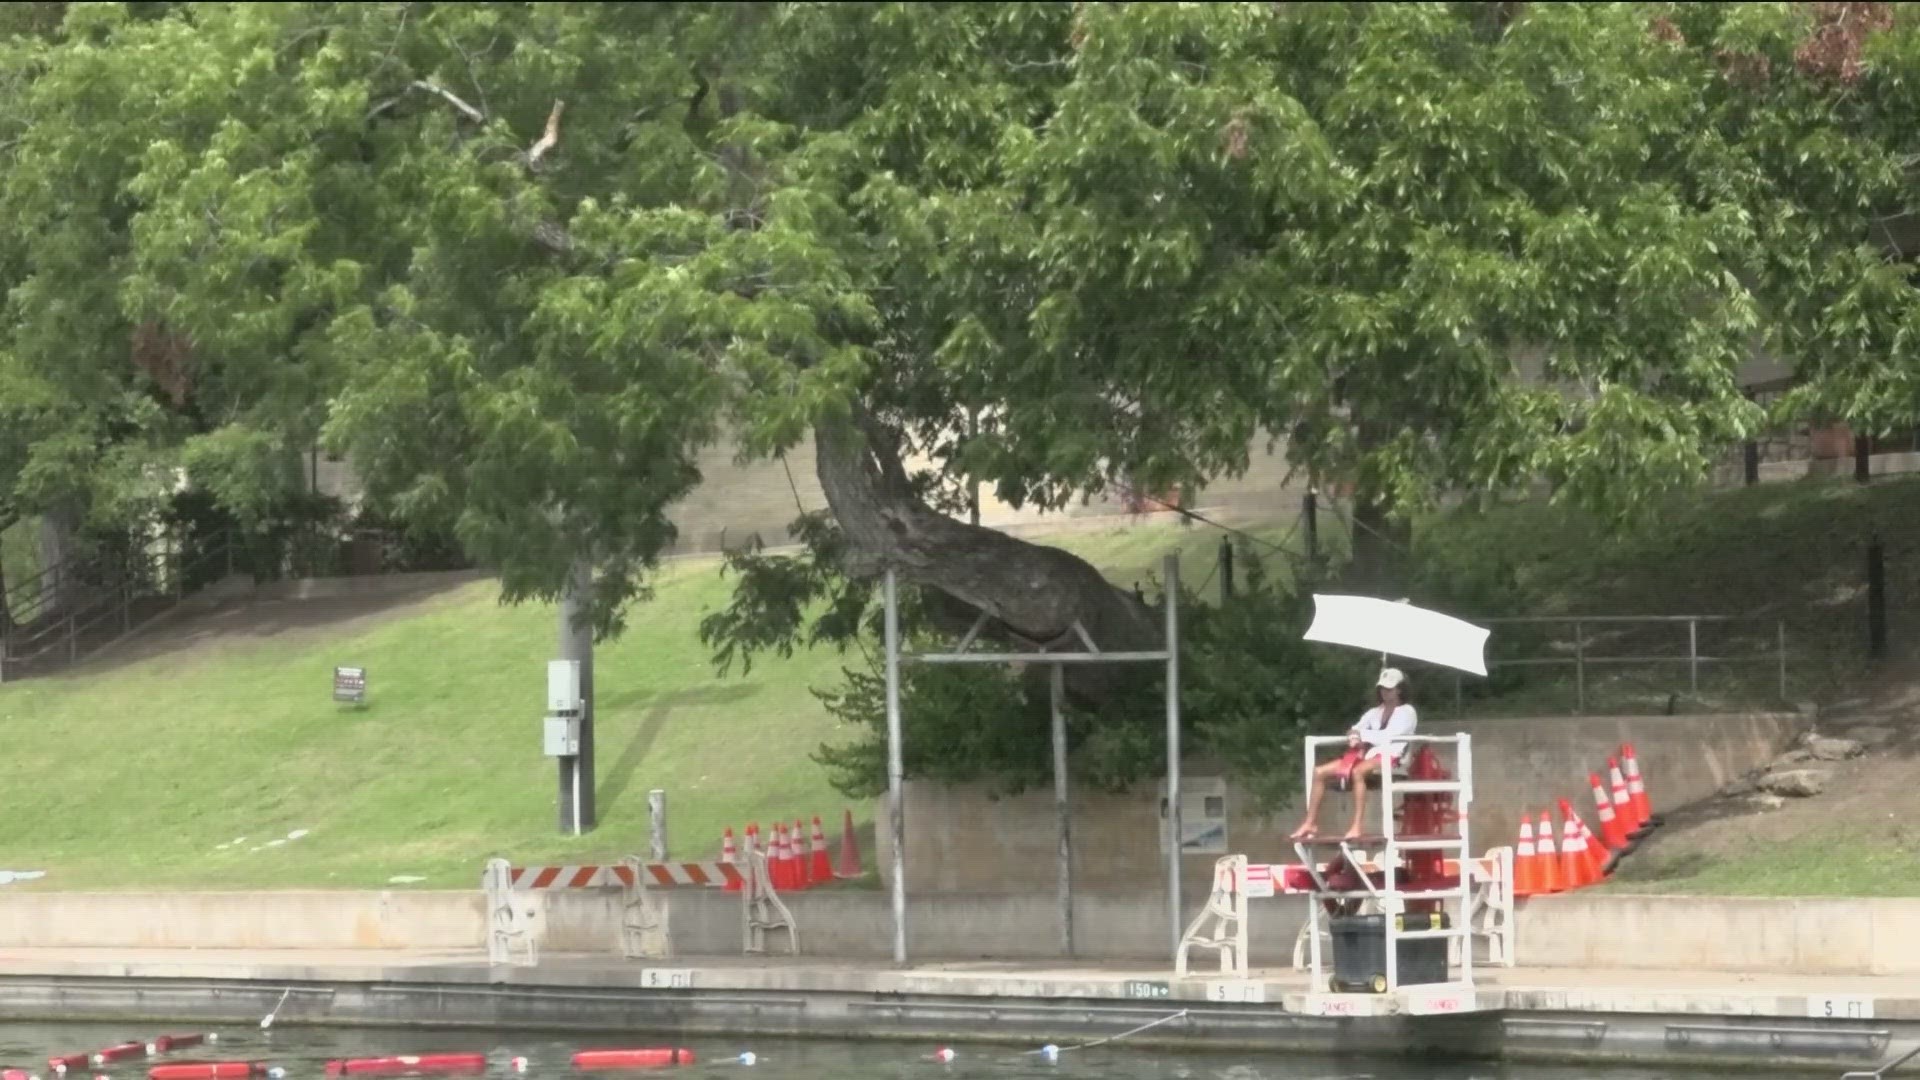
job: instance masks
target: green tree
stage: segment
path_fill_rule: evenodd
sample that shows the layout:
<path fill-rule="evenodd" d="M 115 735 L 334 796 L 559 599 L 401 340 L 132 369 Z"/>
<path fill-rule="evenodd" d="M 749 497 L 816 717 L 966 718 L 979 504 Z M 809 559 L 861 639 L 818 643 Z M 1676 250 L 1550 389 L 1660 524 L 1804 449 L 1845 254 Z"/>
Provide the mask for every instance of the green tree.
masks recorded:
<path fill-rule="evenodd" d="M 1779 341 L 1808 367 L 1852 325 L 1846 296 L 1903 297 L 1878 261 L 1829 259 L 1862 224 L 1819 187 L 1829 146 L 1883 187 L 1888 128 L 1819 114 L 1842 89 L 1755 89 L 1752 58 L 1819 34 L 1821 14 L 1773 5 L 1669 5 L 451 4 L 73 5 L 52 36 L 11 38 L 0 75 L 25 88 L 0 180 L 10 316 L 0 353 L 74 413 L 30 440 L 16 492 L 85 491 L 88 505 L 134 511 L 160 466 L 180 465 L 242 516 L 270 505 L 316 437 L 349 455 L 383 509 L 454 532 L 503 574 L 508 598 L 564 595 L 576 567 L 594 565 L 596 624 L 608 632 L 673 534 L 665 510 L 696 482 L 692 452 L 730 429 L 753 456 L 813 441 L 831 513 L 802 524 L 803 556 L 740 555 L 741 591 L 704 629 L 723 659 L 854 635 L 870 616 L 872 572 L 889 564 L 916 590 L 917 629 L 965 625 L 982 608 L 1002 640 L 1068 641 L 1077 622 L 1107 649 L 1158 642 L 1156 613 L 1077 558 L 954 517 L 976 482 L 1014 504 L 1058 507 L 1126 481 L 1161 490 L 1244 468 L 1257 431 L 1279 433 L 1293 462 L 1323 480 L 1353 482 L 1363 537 L 1452 491 L 1507 491 L 1543 478 L 1563 497 L 1629 519 L 1690 482 L 1761 419 L 1735 377 L 1757 341 Z M 1126 680 L 1075 671 L 1074 700 L 1104 723 L 1125 718 Z M 1897 324 L 1879 317 L 1860 341 L 1879 349 Z M 908 474 L 908 451 L 931 455 L 931 473 Z M 1899 116 L 1891 89 L 1871 109 Z"/>

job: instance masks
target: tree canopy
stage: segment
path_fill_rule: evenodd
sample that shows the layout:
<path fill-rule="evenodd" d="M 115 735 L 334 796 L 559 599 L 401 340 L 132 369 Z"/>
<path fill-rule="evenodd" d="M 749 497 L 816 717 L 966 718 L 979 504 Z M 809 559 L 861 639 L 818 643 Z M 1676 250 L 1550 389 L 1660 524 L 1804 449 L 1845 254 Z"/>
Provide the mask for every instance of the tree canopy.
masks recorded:
<path fill-rule="evenodd" d="M 930 621 L 977 605 L 1004 635 L 1048 643 L 1080 623 L 1106 648 L 1154 639 L 1152 613 L 1073 556 L 967 524 L 950 513 L 973 481 L 1015 504 L 1059 507 L 1124 482 L 1160 489 L 1236 472 L 1265 432 L 1310 476 L 1353 485 L 1358 512 L 1412 511 L 1459 490 L 1510 491 L 1534 483 L 1625 520 L 1701 477 L 1718 454 L 1768 419 L 1741 391 L 1739 369 L 1762 349 L 1807 377 L 1784 407 L 1889 428 L 1916 415 L 1911 268 L 1886 241 L 1913 210 L 1915 16 L 1885 4 L 1063 4 L 104 3 L 24 6 L 0 32 L 0 272 L 0 497 L 25 510 L 77 504 L 102 520 L 137 520 L 165 497 L 177 469 L 244 521 L 298 485 L 297 457 L 318 440 L 348 457 L 375 504 L 408 521 L 448 528 L 520 598 L 558 596 L 578 562 L 596 567 L 598 624 L 610 632 L 673 535 L 666 511 L 698 482 L 694 454 L 726 434 L 760 457 L 813 440 L 830 512 L 803 524 L 804 555 L 738 554 L 739 600 L 704 629 L 724 658 L 858 633 L 879 564 L 927 590 Z M 936 463 L 927 476 L 907 472 L 910 450 Z"/>

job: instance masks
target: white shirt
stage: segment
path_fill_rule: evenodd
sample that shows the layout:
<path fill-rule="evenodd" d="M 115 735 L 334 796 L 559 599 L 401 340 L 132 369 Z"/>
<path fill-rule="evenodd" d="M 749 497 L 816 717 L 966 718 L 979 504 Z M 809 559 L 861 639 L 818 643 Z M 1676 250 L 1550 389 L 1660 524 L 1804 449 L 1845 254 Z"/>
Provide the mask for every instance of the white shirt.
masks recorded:
<path fill-rule="evenodd" d="M 1376 750 L 1397 737 L 1412 734 L 1417 726 L 1417 713 L 1411 705 L 1403 703 L 1396 707 L 1390 717 L 1383 719 L 1381 707 L 1376 706 L 1366 711 L 1351 730 L 1357 734 L 1363 743 Z M 1407 743 L 1403 740 L 1394 743 L 1388 752 L 1393 759 L 1405 756 Z M 1369 756 L 1377 756 L 1370 751 Z"/>

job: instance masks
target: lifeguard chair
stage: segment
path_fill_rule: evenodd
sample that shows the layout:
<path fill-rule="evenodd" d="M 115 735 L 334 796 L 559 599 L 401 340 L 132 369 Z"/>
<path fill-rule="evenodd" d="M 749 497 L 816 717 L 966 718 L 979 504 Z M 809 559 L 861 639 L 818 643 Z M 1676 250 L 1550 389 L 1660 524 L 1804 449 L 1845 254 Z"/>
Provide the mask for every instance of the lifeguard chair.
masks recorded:
<path fill-rule="evenodd" d="M 1303 870 L 1310 882 L 1307 936 L 1313 987 L 1316 991 L 1390 993 L 1405 985 L 1473 985 L 1472 912 L 1468 810 L 1472 800 L 1470 735 L 1404 736 L 1415 748 L 1403 773 L 1384 770 L 1377 774 L 1381 802 L 1381 831 L 1351 839 L 1311 838 L 1294 842 Z M 1326 745 L 1346 746 L 1345 736 L 1306 738 L 1305 781 L 1310 792 L 1318 748 Z M 1451 774 L 1434 750 L 1452 745 L 1456 767 Z M 1333 942 L 1333 971 L 1326 970 L 1322 937 Z"/>

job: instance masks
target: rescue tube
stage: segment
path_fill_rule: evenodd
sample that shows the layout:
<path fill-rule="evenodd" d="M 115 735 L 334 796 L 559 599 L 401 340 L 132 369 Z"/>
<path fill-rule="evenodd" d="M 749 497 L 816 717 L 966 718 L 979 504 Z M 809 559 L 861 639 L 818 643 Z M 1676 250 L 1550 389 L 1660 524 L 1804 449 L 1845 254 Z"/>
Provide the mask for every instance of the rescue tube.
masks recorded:
<path fill-rule="evenodd" d="M 92 1064 L 101 1065 L 129 1058 L 143 1056 L 147 1049 L 147 1044 L 140 1042 L 128 1042 L 109 1047 L 95 1053 L 92 1057 Z"/>
<path fill-rule="evenodd" d="M 90 1063 L 90 1056 L 83 1053 L 69 1055 L 62 1057 L 49 1057 L 48 1062 L 49 1068 L 57 1074 L 63 1074 L 70 1070 L 85 1069 Z"/>
<path fill-rule="evenodd" d="M 580 1051 L 573 1056 L 572 1063 L 575 1068 L 584 1070 L 605 1069 L 645 1068 L 695 1063 L 693 1051 L 682 1048 L 634 1048 L 630 1049 L 608 1049 Z"/>
<path fill-rule="evenodd" d="M 478 1053 L 462 1053 L 335 1060 L 327 1063 L 326 1072 L 329 1076 L 352 1075 L 411 1075 L 437 1073 L 483 1072 L 488 1065 L 486 1055 Z"/>
<path fill-rule="evenodd" d="M 182 1035 L 165 1035 L 158 1037 L 147 1045 L 147 1052 L 151 1057 L 177 1050 L 201 1045 L 205 1043 L 217 1041 L 217 1035 L 209 1034 L 184 1034 Z"/>
<path fill-rule="evenodd" d="M 222 1062 L 198 1062 L 156 1065 L 148 1071 L 148 1080 L 247 1080 L 254 1077 L 280 1077 L 285 1075 L 285 1069 L 270 1068 L 262 1063 L 241 1061 Z"/>

